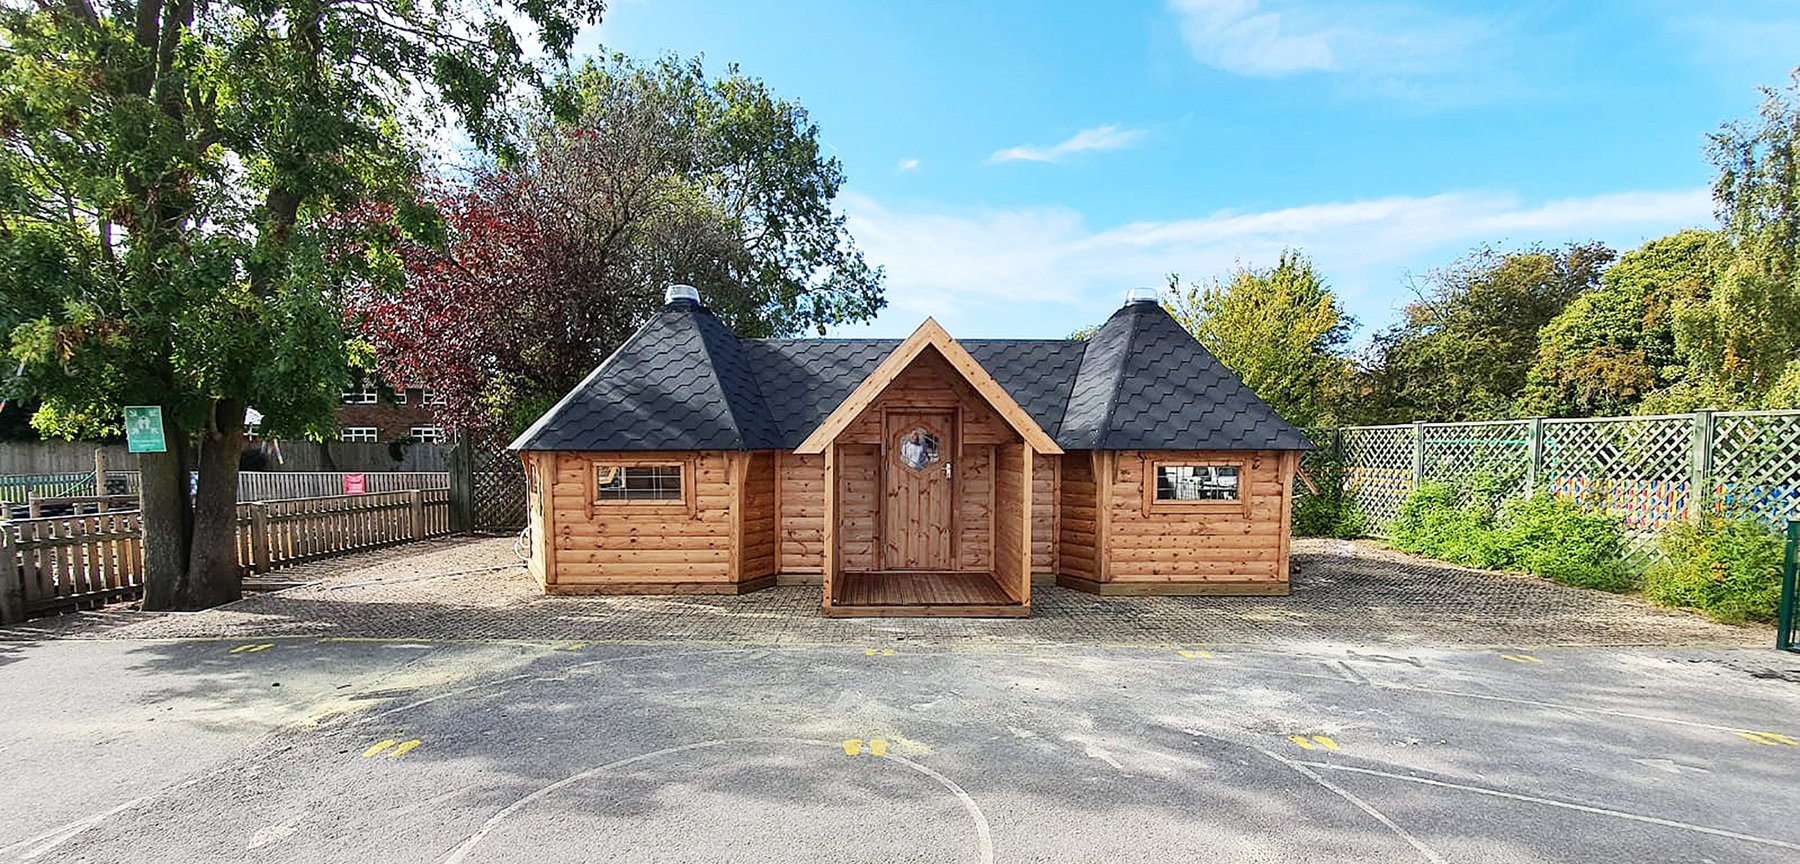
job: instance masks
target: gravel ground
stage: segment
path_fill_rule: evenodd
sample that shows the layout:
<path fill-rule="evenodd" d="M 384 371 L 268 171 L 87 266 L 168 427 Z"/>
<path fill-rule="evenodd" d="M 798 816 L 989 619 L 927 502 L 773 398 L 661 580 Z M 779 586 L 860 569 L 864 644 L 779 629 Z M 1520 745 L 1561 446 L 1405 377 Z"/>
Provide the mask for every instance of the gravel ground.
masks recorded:
<path fill-rule="evenodd" d="M 1026 620 L 926 619 L 827 620 L 819 615 L 817 586 L 779 587 L 740 597 L 547 597 L 540 595 L 513 553 L 510 537 L 433 540 L 291 568 L 279 575 L 306 584 L 199 613 L 146 613 L 122 607 L 34 621 L 0 631 L 0 639 L 84 638 L 131 639 L 320 636 L 360 638 L 614 642 L 712 642 L 742 644 L 833 644 L 861 640 L 956 640 L 1007 644 L 1134 645 L 1329 643 L 1434 646 L 1768 646 L 1772 640 L 1770 628 L 1722 626 L 1690 613 L 1660 609 L 1638 599 L 1561 586 L 1535 578 L 1465 569 L 1406 556 L 1367 543 L 1300 541 L 1295 544 L 1293 593 L 1286 597 L 1099 597 L 1042 584 L 1034 588 L 1032 617 Z"/>

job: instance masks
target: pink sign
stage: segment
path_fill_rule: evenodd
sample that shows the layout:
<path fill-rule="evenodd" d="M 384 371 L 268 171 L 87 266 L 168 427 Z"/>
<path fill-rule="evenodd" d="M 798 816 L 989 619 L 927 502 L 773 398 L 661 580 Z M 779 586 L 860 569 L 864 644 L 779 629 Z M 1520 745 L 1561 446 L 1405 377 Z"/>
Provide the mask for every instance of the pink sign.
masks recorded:
<path fill-rule="evenodd" d="M 366 494 L 366 476 L 362 473 L 348 473 L 343 476 L 343 494 Z"/>

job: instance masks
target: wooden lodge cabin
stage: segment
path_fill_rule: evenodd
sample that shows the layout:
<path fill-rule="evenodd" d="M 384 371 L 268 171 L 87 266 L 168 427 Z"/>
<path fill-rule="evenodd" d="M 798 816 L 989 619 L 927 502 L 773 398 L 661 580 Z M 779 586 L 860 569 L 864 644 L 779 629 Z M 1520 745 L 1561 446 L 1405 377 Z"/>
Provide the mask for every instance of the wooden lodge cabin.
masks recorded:
<path fill-rule="evenodd" d="M 955 340 L 929 318 L 908 339 L 739 339 L 702 305 L 693 289 L 675 285 L 664 308 L 515 442 L 528 476 L 531 572 L 548 594 L 745 593 L 791 580 L 821 583 L 823 613 L 833 616 L 1028 616 L 1035 573 L 1068 588 L 1104 594 L 1286 594 L 1288 585 L 1291 498 L 1297 461 L 1309 441 L 1256 397 L 1149 297 L 1130 301 L 1087 340 Z"/>

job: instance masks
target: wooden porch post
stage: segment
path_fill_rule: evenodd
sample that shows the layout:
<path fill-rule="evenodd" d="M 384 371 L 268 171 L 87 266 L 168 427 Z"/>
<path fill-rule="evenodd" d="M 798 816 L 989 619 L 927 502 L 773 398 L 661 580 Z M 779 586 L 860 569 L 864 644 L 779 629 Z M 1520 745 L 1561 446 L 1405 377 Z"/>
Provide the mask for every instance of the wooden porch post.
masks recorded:
<path fill-rule="evenodd" d="M 1021 457 L 1020 480 L 1022 499 L 1020 503 L 1020 569 L 1014 576 L 1018 581 L 1018 590 L 1014 593 L 1022 604 L 1030 607 L 1033 546 L 1033 532 L 1032 507 L 1034 494 L 1033 481 L 1033 465 L 1036 455 L 1030 443 L 1021 440 L 1019 445 Z"/>
<path fill-rule="evenodd" d="M 838 500 L 836 466 L 836 442 L 829 442 L 824 449 L 824 495 L 822 543 L 822 608 L 828 611 L 833 605 L 833 597 L 838 558 L 837 549 Z"/>

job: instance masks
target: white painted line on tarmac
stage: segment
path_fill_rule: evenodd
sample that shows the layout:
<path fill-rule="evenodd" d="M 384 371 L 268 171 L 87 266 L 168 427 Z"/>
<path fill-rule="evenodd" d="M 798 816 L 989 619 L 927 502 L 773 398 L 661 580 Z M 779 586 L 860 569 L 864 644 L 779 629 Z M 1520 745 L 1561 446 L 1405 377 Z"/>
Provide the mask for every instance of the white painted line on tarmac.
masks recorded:
<path fill-rule="evenodd" d="M 1338 771 L 1345 771 L 1524 802 L 1537 804 L 1683 830 L 1784 849 L 1800 851 L 1800 844 L 1688 823 L 1637 814 L 1606 808 L 1476 786 L 1332 763 L 1308 762 L 1292 764 Z"/>
<path fill-rule="evenodd" d="M 532 803 L 571 785 L 629 765 L 662 757 L 732 744 L 754 743 L 769 744 L 796 744 L 828 748 L 841 745 L 848 755 L 848 743 L 794 738 L 747 737 L 710 740 L 652 751 L 590 768 L 544 786 L 524 796 L 491 816 L 471 835 L 444 858 L 442 864 L 461 864 L 481 841 L 511 816 Z M 962 804 L 974 824 L 980 864 L 993 864 L 993 847 L 990 826 L 983 813 L 964 789 L 936 771 L 890 752 L 878 757 L 903 765 L 932 779 L 952 793 Z"/>
<path fill-rule="evenodd" d="M 1309 767 L 1331 767 L 1324 763 L 1304 763 L 1289 759 L 1262 748 L 1255 748 L 1263 755 L 1299 773 L 1323 788 L 1333 793 L 1368 814 L 1420 853 L 1423 858 L 1433 864 L 1447 864 L 1444 858 L 1432 848 L 1404 829 L 1383 813 L 1356 795 L 1324 778 Z"/>

